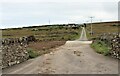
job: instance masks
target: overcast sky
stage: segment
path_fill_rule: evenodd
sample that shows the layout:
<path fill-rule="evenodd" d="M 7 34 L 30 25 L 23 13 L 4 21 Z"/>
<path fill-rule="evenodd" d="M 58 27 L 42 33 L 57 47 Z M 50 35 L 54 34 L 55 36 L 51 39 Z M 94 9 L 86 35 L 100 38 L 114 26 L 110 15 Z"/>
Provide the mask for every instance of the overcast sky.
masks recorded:
<path fill-rule="evenodd" d="M 90 22 L 90 18 L 88 17 L 92 16 L 94 17 L 93 20 L 93 22 L 106 21 L 114 21 L 118 20 L 118 1 L 120 0 L 109 0 L 109 2 L 105 1 L 107 0 L 102 0 L 98 2 L 97 0 L 90 0 L 92 1 L 86 0 L 62 0 L 64 1 L 56 0 L 1 0 L 0 3 L 0 28 L 7 28 L 18 27 L 27 26 L 43 24 L 49 24 L 49 20 L 50 22 L 50 24 L 56 24 L 73 23 L 83 23 Z"/>

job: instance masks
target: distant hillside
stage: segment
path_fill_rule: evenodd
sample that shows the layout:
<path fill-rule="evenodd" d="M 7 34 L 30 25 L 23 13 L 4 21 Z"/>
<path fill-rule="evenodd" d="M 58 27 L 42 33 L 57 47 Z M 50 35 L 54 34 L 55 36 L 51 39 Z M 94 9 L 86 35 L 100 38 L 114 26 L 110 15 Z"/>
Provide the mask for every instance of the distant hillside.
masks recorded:
<path fill-rule="evenodd" d="M 92 24 L 102 24 L 111 25 L 115 25 L 113 24 L 118 25 L 120 22 L 120 21 L 113 21 L 109 22 L 96 22 Z M 90 24 L 92 23 L 87 23 Z"/>

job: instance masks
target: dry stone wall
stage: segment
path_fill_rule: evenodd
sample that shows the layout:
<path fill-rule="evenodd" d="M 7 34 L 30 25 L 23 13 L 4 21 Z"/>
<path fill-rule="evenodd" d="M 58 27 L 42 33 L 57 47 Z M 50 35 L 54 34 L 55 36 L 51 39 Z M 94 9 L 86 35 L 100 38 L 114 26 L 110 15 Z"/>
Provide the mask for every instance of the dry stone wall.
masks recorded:
<path fill-rule="evenodd" d="M 2 39 L 2 68 L 5 68 L 13 65 L 18 64 L 27 60 L 28 60 L 29 56 L 28 52 L 27 51 L 27 47 L 30 41 L 31 42 L 36 40 L 34 36 L 28 36 L 26 37 L 16 38 L 12 38 Z"/>
<path fill-rule="evenodd" d="M 113 57 L 120 59 L 120 34 L 116 33 L 111 33 L 113 34 L 108 33 L 110 34 L 104 34 L 100 36 L 97 38 L 96 38 L 95 42 L 97 40 L 104 41 L 109 47 L 110 55 Z"/>
<path fill-rule="evenodd" d="M 113 57 L 120 59 L 120 33 L 119 35 L 115 35 L 111 42 L 111 47 L 110 52 Z"/>

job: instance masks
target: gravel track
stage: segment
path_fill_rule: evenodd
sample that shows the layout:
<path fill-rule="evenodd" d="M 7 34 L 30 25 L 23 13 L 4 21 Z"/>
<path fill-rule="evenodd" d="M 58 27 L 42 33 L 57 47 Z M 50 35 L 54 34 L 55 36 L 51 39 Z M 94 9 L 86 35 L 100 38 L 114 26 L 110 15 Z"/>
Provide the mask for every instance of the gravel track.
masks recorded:
<path fill-rule="evenodd" d="M 32 59 L 17 65 L 4 69 L 3 70 L 3 74 L 36 74 L 40 73 L 45 74 L 118 74 L 118 60 L 105 56 L 102 55 L 95 52 L 94 51 L 89 45 L 90 44 L 82 43 L 79 41 L 67 41 L 66 44 L 60 47 L 53 49 L 53 52 L 38 57 L 34 59 Z"/>

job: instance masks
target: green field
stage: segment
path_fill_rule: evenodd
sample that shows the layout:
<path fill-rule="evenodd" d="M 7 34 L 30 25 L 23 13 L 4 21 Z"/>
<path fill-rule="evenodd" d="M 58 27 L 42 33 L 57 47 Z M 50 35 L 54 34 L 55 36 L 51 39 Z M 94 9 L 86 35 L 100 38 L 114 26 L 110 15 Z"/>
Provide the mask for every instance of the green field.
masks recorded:
<path fill-rule="evenodd" d="M 80 33 L 81 29 L 80 27 L 75 28 L 71 27 L 67 27 L 59 25 L 55 26 L 57 25 L 52 25 L 54 26 L 43 26 L 31 27 L 21 28 L 17 28 L 5 29 L 1 32 L 3 32 L 2 36 L 4 37 L 2 38 L 17 38 L 21 37 L 26 36 L 34 35 L 37 40 L 38 40 L 37 42 L 33 42 L 29 43 L 28 48 L 27 46 L 27 50 L 29 54 L 30 58 L 33 58 L 37 56 L 51 52 L 51 50 L 50 49 L 58 47 L 62 45 L 64 45 L 67 40 L 75 40 L 79 38 L 80 37 Z"/>
<path fill-rule="evenodd" d="M 65 44 L 66 41 L 70 40 L 74 40 L 79 39 L 81 31 L 81 27 L 78 26 L 74 27 L 70 26 L 56 25 L 49 25 L 47 26 L 36 26 L 20 28 L 16 28 L 4 29 L 2 30 L 2 34 L 3 38 L 18 38 L 20 37 L 33 35 L 36 36 L 34 37 L 40 41 L 38 42 L 34 42 L 29 44 L 28 47 L 28 52 L 30 53 L 31 59 L 33 56 L 33 58 L 37 56 L 38 54 L 40 55 L 51 52 L 51 50 L 49 49 L 54 48 Z M 114 33 L 118 32 L 118 27 L 116 25 L 118 24 L 115 22 L 111 23 L 93 23 L 93 35 L 90 35 L 90 26 L 91 28 L 90 24 L 87 24 L 86 29 L 88 39 L 96 38 L 98 36 L 104 33 Z M 99 44 L 93 44 L 92 47 L 96 49 L 94 50 L 97 50 L 97 52 L 106 54 L 108 52 L 104 51 L 106 50 L 106 47 Z"/>
<path fill-rule="evenodd" d="M 70 27 L 56 26 L 52 25 L 54 26 L 47 26 L 39 27 L 41 26 L 34 28 L 25 28 L 15 29 L 11 29 L 3 30 L 2 33 L 3 38 L 17 38 L 25 36 L 33 35 L 38 39 L 42 41 L 47 41 L 45 40 L 50 41 L 58 40 L 57 41 L 63 40 L 67 41 L 65 40 L 74 40 L 79 38 L 80 34 L 81 28 L 74 29 Z"/>
<path fill-rule="evenodd" d="M 79 38 L 80 37 L 81 29 L 79 26 L 77 29 L 72 28 L 74 27 L 70 27 L 63 25 L 65 26 L 61 25 L 53 25 L 49 26 L 50 25 L 46 26 L 41 26 L 21 28 L 16 28 L 6 29 L 2 30 L 2 37 L 5 38 L 16 38 L 26 36 L 33 35 L 38 39 L 42 41 L 48 40 L 46 41 L 51 41 L 58 40 L 56 41 L 62 40 L 66 40 L 64 41 L 70 40 L 74 40 Z M 115 26 L 119 24 L 116 22 L 108 22 L 104 23 L 93 23 L 92 25 L 93 33 L 92 37 L 90 34 L 91 30 L 91 24 L 87 24 L 86 30 L 87 32 L 87 36 L 89 39 L 94 38 L 104 33 L 114 33 L 118 32 L 118 28 L 119 27 Z"/>
<path fill-rule="evenodd" d="M 89 33 L 91 32 L 91 24 L 88 24 L 86 28 L 86 30 L 88 34 L 87 34 L 89 38 L 95 38 L 101 35 L 101 34 L 108 33 L 117 33 L 118 31 L 118 25 L 117 27 L 118 23 L 116 22 L 109 22 L 105 23 L 93 23 L 92 25 L 93 33 L 92 37 Z"/>

